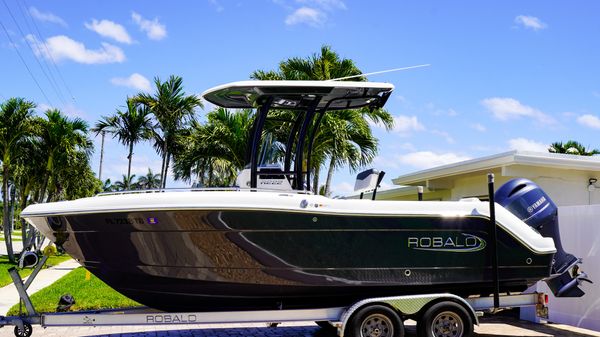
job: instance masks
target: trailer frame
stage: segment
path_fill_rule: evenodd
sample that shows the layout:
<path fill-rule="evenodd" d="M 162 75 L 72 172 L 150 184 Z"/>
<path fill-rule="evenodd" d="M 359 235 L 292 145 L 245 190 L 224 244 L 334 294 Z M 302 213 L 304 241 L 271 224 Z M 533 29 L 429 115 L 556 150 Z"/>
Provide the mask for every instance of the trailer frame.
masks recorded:
<path fill-rule="evenodd" d="M 44 327 L 98 326 L 153 325 L 210 324 L 243 323 L 295 322 L 302 321 L 330 322 L 340 337 L 347 336 L 349 327 L 355 314 L 366 308 L 386 306 L 396 312 L 401 320 L 402 328 L 404 319 L 422 320 L 427 309 L 438 303 L 454 303 L 463 308 L 468 313 L 471 331 L 473 323 L 479 325 L 478 318 L 486 312 L 494 313 L 501 309 L 536 305 L 538 316 L 547 316 L 546 295 L 537 293 L 498 296 L 496 301 L 495 296 L 463 298 L 453 294 L 445 293 L 366 298 L 348 307 L 301 309 L 230 311 L 208 312 L 163 312 L 143 307 L 95 311 L 84 311 L 57 313 L 37 313 L 26 290 L 48 258 L 44 257 L 36 267 L 25 283 L 15 268 L 11 268 L 9 272 L 17 289 L 20 299 L 25 307 L 27 314 L 18 316 L 0 316 L 0 327 L 7 325 L 14 326 L 15 337 L 30 337 L 33 332 L 32 324 Z"/>

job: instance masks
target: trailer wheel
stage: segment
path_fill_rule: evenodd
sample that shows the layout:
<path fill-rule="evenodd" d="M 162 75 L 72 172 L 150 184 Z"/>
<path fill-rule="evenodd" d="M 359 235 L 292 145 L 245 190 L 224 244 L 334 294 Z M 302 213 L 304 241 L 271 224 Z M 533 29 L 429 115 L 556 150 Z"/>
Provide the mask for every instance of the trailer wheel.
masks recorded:
<path fill-rule="evenodd" d="M 470 337 L 473 331 L 473 322 L 470 316 L 464 307 L 454 302 L 447 301 L 436 304 L 427 309 L 422 317 L 417 323 L 417 332 L 420 337 Z"/>
<path fill-rule="evenodd" d="M 31 324 L 27 323 L 28 322 L 23 322 L 23 330 L 22 330 L 17 326 L 15 326 L 14 331 L 14 335 L 17 337 L 30 337 L 32 334 L 32 328 Z"/>
<path fill-rule="evenodd" d="M 361 309 L 352 315 L 346 328 L 346 335 L 350 337 L 404 337 L 404 328 L 403 323 L 398 314 L 393 310 L 386 306 L 378 305 L 371 305 Z"/>

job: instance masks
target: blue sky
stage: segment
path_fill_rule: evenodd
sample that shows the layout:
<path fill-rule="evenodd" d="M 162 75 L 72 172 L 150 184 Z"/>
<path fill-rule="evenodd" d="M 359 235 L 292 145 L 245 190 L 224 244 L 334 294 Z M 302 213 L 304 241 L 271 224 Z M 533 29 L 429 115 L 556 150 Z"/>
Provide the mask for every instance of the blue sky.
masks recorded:
<path fill-rule="evenodd" d="M 40 110 L 53 106 L 93 123 L 124 105 L 126 97 L 149 88 L 154 76 L 182 75 L 187 93 L 200 93 L 210 87 L 231 81 L 244 80 L 256 69 L 273 69 L 284 58 L 309 56 L 326 43 L 343 57 L 352 58 L 364 73 L 430 62 L 431 67 L 373 76 L 369 80 L 393 83 L 397 88 L 386 107 L 396 118 L 396 127 L 391 133 L 375 127 L 381 148 L 373 166 L 387 172 L 385 184 L 398 175 L 452 162 L 516 149 L 542 150 L 553 141 L 577 140 L 590 147 L 600 148 L 600 76 L 599 3 L 595 1 L 565 2 L 528 1 L 394 1 L 290 0 L 238 1 L 215 0 L 178 2 L 120 1 L 34 1 L 0 0 L 0 32 L 0 100 L 18 95 L 37 101 Z M 103 178 L 117 179 L 126 172 L 126 150 L 114 140 L 107 138 Z M 136 146 L 132 172 L 141 175 L 150 167 L 159 172 L 160 159 L 147 143 Z M 355 177 L 345 168 L 338 171 L 334 179 L 334 194 L 349 193 Z M 98 138 L 92 166 L 98 168 L 100 147 Z M 17 53 L 22 56 L 41 88 L 37 87 Z M 176 181 L 169 186 L 184 186 Z"/>

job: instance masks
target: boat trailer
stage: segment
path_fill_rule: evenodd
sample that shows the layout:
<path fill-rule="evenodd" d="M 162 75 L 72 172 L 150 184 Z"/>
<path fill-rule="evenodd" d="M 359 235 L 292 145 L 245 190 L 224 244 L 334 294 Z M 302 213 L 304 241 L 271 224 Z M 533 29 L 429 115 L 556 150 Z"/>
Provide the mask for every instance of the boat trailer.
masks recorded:
<path fill-rule="evenodd" d="M 464 298 L 447 293 L 368 298 L 355 303 L 349 307 L 341 307 L 310 309 L 265 310 L 216 312 L 162 312 L 147 308 L 135 308 L 95 311 L 86 311 L 55 313 L 37 313 L 26 290 L 42 267 L 48 257 L 44 257 L 24 283 L 15 267 L 8 270 L 11 276 L 26 310 L 26 314 L 15 316 L 0 316 L 0 327 L 7 325 L 14 326 L 14 336 L 19 337 L 31 337 L 34 325 L 46 327 L 152 325 L 213 324 L 240 323 L 265 323 L 275 326 L 279 323 L 286 322 L 313 321 L 323 328 L 330 329 L 341 337 L 368 337 L 373 336 L 404 337 L 404 320 L 413 319 L 417 321 L 417 328 L 420 336 L 436 337 L 449 335 L 467 337 L 471 335 L 474 324 L 479 324 L 478 317 L 483 316 L 484 312 L 495 312 L 503 309 L 535 305 L 538 316 L 547 317 L 547 296 L 539 293 Z"/>

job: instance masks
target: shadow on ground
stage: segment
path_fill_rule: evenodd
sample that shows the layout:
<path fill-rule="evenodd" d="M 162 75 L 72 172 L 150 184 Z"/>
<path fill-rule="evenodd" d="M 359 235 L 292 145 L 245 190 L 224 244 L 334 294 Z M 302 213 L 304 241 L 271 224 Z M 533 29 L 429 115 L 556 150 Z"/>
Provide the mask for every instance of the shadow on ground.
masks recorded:
<path fill-rule="evenodd" d="M 480 320 L 484 331 L 473 335 L 479 337 L 521 336 L 538 336 L 543 337 L 547 336 L 558 337 L 595 337 L 599 334 L 586 334 L 567 330 L 556 327 L 551 324 L 537 324 L 513 318 L 500 316 L 498 317 L 486 317 Z M 493 332 L 488 332 L 488 327 L 493 324 L 498 325 L 503 327 Z M 523 333 L 504 334 L 503 331 L 509 330 L 513 331 L 518 330 L 523 331 Z"/>

